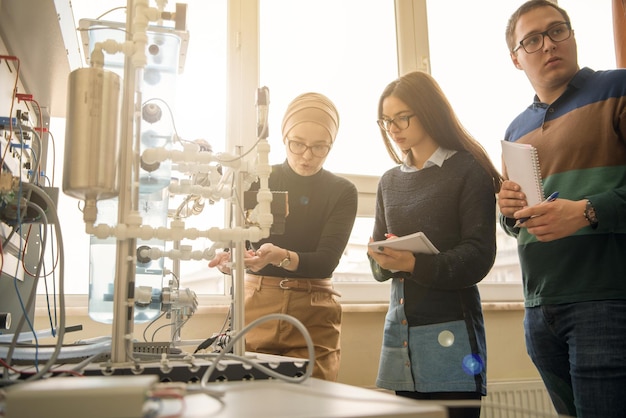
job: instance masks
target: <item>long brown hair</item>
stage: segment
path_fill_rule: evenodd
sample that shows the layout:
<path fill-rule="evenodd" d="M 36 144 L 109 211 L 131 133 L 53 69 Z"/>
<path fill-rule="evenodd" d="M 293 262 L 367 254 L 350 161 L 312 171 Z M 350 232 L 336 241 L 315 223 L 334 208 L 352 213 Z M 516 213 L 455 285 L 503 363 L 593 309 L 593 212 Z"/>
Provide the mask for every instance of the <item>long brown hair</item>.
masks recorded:
<path fill-rule="evenodd" d="M 378 119 L 383 117 L 383 102 L 386 97 L 393 96 L 404 102 L 412 111 L 418 119 L 424 129 L 441 148 L 460 151 L 464 150 L 472 154 L 478 162 L 493 179 L 495 192 L 499 191 L 503 178 L 491 161 L 487 153 L 480 143 L 474 139 L 459 121 L 446 97 L 435 79 L 427 73 L 420 71 L 416 71 L 407 74 L 391 82 L 384 90 L 379 100 L 378 111 Z M 398 154 L 386 131 L 379 128 L 386 148 L 393 161 L 399 164 L 404 160 Z"/>

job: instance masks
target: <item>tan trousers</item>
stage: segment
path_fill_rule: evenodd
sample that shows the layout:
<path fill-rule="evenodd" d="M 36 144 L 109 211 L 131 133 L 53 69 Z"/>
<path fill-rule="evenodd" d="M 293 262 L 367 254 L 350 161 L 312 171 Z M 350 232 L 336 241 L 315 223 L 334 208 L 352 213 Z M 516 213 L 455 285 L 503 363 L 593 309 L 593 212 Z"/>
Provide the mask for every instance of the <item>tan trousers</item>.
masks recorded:
<path fill-rule="evenodd" d="M 312 376 L 318 378 L 336 382 L 340 363 L 340 337 L 342 313 L 341 306 L 334 297 L 339 294 L 332 289 L 331 279 L 303 279 L 286 281 L 282 278 L 246 274 L 245 286 L 245 325 L 265 315 L 280 313 L 289 315 L 297 319 L 307 328 L 315 347 L 315 362 Z M 288 321 L 267 321 L 249 331 L 245 336 L 247 351 L 307 359 L 309 355 L 305 339 L 299 330 Z"/>

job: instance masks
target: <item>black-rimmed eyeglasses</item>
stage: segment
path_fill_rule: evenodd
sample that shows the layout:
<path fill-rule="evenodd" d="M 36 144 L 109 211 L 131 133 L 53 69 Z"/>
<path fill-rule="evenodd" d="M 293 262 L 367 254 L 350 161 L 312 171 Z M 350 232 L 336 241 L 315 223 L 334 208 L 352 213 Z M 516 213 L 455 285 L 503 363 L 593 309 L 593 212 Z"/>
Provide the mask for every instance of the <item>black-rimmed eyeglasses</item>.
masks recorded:
<path fill-rule="evenodd" d="M 543 48 L 545 36 L 548 36 L 554 43 L 564 41 L 570 38 L 572 33 L 570 22 L 562 22 L 549 27 L 546 31 L 530 35 L 521 40 L 516 48 L 511 52 L 516 53 L 520 48 L 524 49 L 526 53 L 531 54 L 537 52 Z"/>
<path fill-rule="evenodd" d="M 389 133 L 392 124 L 396 126 L 399 130 L 403 130 L 408 128 L 410 124 L 410 119 L 417 115 L 413 114 L 408 115 L 402 115 L 392 119 L 385 119 L 387 118 L 378 119 L 377 122 L 380 128 Z"/>
<path fill-rule="evenodd" d="M 293 154 L 300 155 L 304 154 L 307 150 L 311 150 L 311 152 L 315 157 L 322 158 L 327 156 L 332 146 L 325 144 L 318 144 L 310 146 L 298 141 L 287 139 L 288 147 Z"/>

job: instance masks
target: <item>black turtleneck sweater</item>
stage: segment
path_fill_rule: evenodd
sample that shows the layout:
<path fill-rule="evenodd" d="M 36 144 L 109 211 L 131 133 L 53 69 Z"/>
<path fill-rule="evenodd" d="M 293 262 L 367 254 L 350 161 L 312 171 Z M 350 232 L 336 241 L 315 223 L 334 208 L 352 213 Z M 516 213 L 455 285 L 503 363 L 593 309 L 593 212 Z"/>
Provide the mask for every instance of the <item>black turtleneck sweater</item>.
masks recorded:
<path fill-rule="evenodd" d="M 285 221 L 284 234 L 275 234 L 254 244 L 255 249 L 267 242 L 298 253 L 299 259 L 298 269 L 294 272 L 269 265 L 254 274 L 294 278 L 324 278 L 331 277 L 344 251 L 351 233 L 357 210 L 357 191 L 355 186 L 348 180 L 323 169 L 312 176 L 303 176 L 296 174 L 286 162 L 273 166 L 269 179 L 269 187 L 271 191 L 287 191 L 289 212 Z M 249 190 L 258 190 L 259 186 L 257 181 Z"/>

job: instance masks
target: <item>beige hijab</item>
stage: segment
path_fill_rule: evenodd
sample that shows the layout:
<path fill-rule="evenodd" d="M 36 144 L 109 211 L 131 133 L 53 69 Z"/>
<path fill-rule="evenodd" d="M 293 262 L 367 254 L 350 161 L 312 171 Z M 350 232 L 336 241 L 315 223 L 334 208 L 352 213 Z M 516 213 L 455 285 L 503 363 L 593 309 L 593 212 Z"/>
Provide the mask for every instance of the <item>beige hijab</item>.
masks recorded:
<path fill-rule="evenodd" d="M 298 124 L 304 122 L 313 122 L 318 124 L 325 128 L 330 134 L 332 143 L 335 140 L 339 126 L 339 115 L 335 106 L 331 100 L 322 94 L 310 92 L 297 96 L 288 106 L 283 119 L 282 126 L 282 130 L 283 138 L 287 137 L 290 131 Z"/>

